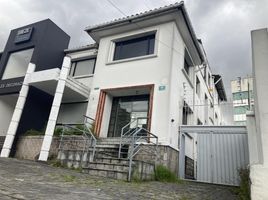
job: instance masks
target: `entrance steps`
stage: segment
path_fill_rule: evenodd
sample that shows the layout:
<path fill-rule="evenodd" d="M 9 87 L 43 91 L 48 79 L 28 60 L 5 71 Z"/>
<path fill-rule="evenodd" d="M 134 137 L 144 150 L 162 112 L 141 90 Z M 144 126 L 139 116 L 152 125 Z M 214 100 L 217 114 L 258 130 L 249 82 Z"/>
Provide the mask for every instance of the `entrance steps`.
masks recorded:
<path fill-rule="evenodd" d="M 127 180 L 128 176 L 129 166 L 129 161 L 126 159 L 119 159 L 118 156 L 120 140 L 120 138 L 100 138 L 97 142 L 94 161 L 89 162 L 87 166 L 83 168 L 83 172 L 92 175 L 111 178 L 125 180 Z M 128 145 L 125 145 L 123 148 L 126 153 L 125 152 L 125 157 L 127 157 L 128 151 Z"/>

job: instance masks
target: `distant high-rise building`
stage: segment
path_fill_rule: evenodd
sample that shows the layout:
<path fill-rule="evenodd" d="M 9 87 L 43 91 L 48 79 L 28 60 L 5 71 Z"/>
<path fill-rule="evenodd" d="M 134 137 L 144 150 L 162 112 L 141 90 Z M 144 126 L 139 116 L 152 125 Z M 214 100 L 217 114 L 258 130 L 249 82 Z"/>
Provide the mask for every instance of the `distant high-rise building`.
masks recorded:
<path fill-rule="evenodd" d="M 246 125 L 246 111 L 251 110 L 254 103 L 253 100 L 253 81 L 252 77 L 247 77 L 243 78 L 239 77 L 235 80 L 231 81 L 231 86 L 233 102 L 234 116 L 234 121 L 236 125 Z"/>

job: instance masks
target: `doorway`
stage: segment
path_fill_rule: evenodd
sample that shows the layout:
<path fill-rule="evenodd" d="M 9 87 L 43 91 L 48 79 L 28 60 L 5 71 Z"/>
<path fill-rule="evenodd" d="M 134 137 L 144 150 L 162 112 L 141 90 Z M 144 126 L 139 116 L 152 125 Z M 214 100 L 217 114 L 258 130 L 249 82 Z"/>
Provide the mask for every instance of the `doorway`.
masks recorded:
<path fill-rule="evenodd" d="M 132 121 L 138 118 L 139 118 L 138 122 L 138 126 L 147 129 L 148 125 L 148 121 L 149 103 L 150 95 L 134 95 L 136 96 L 132 96 L 114 97 L 113 99 L 111 111 L 110 120 L 108 131 L 108 137 L 120 137 L 121 135 L 121 131 L 123 127 Z M 131 128 L 135 128 L 131 126 L 136 126 L 136 122 L 132 125 L 131 123 L 130 127 Z"/>

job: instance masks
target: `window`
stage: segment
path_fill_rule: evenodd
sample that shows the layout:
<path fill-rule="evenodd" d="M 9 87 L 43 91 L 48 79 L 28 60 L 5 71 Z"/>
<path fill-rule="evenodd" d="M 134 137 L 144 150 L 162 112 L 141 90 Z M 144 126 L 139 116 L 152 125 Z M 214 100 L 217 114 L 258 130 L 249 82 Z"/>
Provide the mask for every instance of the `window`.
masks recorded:
<path fill-rule="evenodd" d="M 187 50 L 185 48 L 185 52 L 184 55 L 185 53 L 184 62 L 184 68 L 185 72 L 189 75 L 187 76 L 190 76 L 191 70 L 191 66 L 192 68 L 193 64 L 191 60 L 190 56 Z"/>
<path fill-rule="evenodd" d="M 95 62 L 95 57 L 94 59 L 90 59 L 77 61 L 73 62 L 72 63 L 71 69 L 69 75 L 72 76 L 78 76 L 89 75 L 94 74 Z"/>
<path fill-rule="evenodd" d="M 198 77 L 196 75 L 196 92 L 199 97 L 200 95 L 200 81 Z"/>
<path fill-rule="evenodd" d="M 211 85 L 211 76 L 209 72 L 208 74 L 208 86 L 210 89 Z"/>
<path fill-rule="evenodd" d="M 10 54 L 4 73 L 2 77 L 2 80 L 14 78 L 21 77 L 25 76 L 28 66 L 32 57 L 33 51 L 35 49 L 31 48 L 33 49 L 29 49 L 16 52 Z"/>
<path fill-rule="evenodd" d="M 188 60 L 184 59 L 184 68 L 187 74 L 189 75 L 190 73 L 190 66 L 187 61 Z"/>
<path fill-rule="evenodd" d="M 122 41 L 115 42 L 114 60 L 118 60 L 136 57 L 143 56 L 147 55 L 154 54 L 155 40 L 155 33 L 153 34 L 136 38 Z"/>

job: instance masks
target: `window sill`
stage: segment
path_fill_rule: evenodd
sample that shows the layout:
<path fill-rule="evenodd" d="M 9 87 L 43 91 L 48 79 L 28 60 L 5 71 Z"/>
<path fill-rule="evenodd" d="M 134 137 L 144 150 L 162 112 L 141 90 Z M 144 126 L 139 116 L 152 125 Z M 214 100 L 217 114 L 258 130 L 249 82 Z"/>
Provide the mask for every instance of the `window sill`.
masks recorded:
<path fill-rule="evenodd" d="M 88 75 L 84 75 L 76 76 L 72 76 L 72 78 L 76 79 L 89 78 L 93 77 L 94 75 L 95 74 L 92 74 Z"/>
<path fill-rule="evenodd" d="M 192 89 L 194 88 L 193 84 L 189 76 L 185 70 L 186 69 L 182 69 L 182 71 L 185 77 L 188 81 L 188 82 Z"/>
<path fill-rule="evenodd" d="M 133 61 L 146 59 L 158 57 L 157 56 L 156 54 L 151 54 L 149 55 L 148 55 L 136 57 L 124 59 L 112 61 L 107 62 L 106 65 L 118 64 L 119 63 L 128 62 Z"/>

